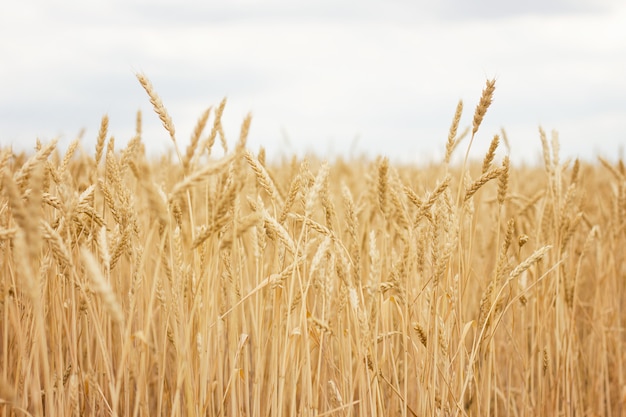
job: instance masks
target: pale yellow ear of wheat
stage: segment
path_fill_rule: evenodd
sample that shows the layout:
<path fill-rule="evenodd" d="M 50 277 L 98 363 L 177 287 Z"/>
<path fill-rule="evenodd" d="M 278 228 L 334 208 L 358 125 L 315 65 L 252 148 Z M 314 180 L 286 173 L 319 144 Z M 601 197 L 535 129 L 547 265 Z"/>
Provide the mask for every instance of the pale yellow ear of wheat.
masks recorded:
<path fill-rule="evenodd" d="M 181 164 L 184 160 L 178 146 L 174 124 L 161 99 L 155 90 L 152 84 L 145 75 L 138 73 L 137 78 L 149 97 L 154 110 L 157 114 L 162 123 L 164 128 L 167 130 L 174 145 L 176 153 Z"/>
<path fill-rule="evenodd" d="M 449 133 L 446 145 L 446 150 L 444 159 L 444 163 L 449 165 L 451 156 L 454 150 L 458 145 L 460 141 L 457 135 L 459 125 L 462 114 L 463 108 L 463 102 L 460 100 L 457 105 L 456 109 L 451 126 L 450 125 Z"/>
<path fill-rule="evenodd" d="M 472 127 L 472 134 L 476 133 L 488 109 L 492 103 L 494 91 L 495 91 L 495 79 L 493 80 L 488 80 L 485 87 L 482 92 L 480 100 L 475 110 Z"/>

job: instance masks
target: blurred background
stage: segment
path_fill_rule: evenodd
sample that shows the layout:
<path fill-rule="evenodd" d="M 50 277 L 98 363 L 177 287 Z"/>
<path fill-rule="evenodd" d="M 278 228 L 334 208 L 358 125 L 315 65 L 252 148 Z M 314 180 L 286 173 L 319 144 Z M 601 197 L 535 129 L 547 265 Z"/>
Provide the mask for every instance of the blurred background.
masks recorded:
<path fill-rule="evenodd" d="M 206 108 L 229 97 L 223 121 L 227 139 L 232 144 L 238 139 L 240 123 L 249 111 L 254 116 L 248 143 L 253 151 L 263 146 L 271 157 L 312 152 L 324 157 L 384 154 L 397 162 L 438 162 L 443 156 L 448 130 L 459 98 L 465 102 L 462 126 L 469 125 L 486 78 L 497 78 L 495 100 L 472 147 L 477 158 L 485 153 L 493 135 L 506 128 L 512 160 L 531 163 L 540 161 L 539 127 L 559 133 L 562 156 L 592 160 L 599 155 L 616 160 L 626 142 L 626 3 L 618 0 L 579 0 L 506 2 L 494 0 L 390 1 L 202 1 L 134 0 L 95 2 L 69 0 L 25 1 L 5 3 L 0 14 L 0 145 L 20 150 L 33 150 L 37 139 L 44 141 L 59 137 L 62 150 L 84 127 L 83 147 L 92 153 L 102 115 L 110 115 L 110 131 L 120 148 L 133 136 L 136 110 L 143 110 L 145 144 L 152 154 L 174 149 L 134 74 L 142 71 L 151 80 L 173 119 L 181 148 L 186 146 L 197 119 Z"/>

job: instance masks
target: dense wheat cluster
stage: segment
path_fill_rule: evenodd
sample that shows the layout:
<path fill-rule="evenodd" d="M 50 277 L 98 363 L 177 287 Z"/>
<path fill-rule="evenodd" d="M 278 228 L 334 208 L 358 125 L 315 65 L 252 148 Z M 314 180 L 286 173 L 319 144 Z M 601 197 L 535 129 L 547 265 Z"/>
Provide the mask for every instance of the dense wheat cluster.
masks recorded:
<path fill-rule="evenodd" d="M 227 141 L 220 121 L 226 101 L 202 114 L 187 148 L 180 149 L 172 120 L 148 79 L 138 76 L 173 143 L 174 155 L 157 160 L 146 157 L 138 114 L 136 135 L 124 149 L 117 149 L 104 116 L 93 152 L 76 141 L 63 150 L 56 143 L 38 144 L 35 154 L 16 154 L 9 148 L 0 150 L 0 414 L 46 416 L 498 416 L 623 415 L 626 411 L 625 330 L 626 169 L 603 160 L 595 164 L 559 160 L 559 139 L 540 132 L 537 144 L 543 146 L 544 167 L 517 167 L 509 162 L 505 134 L 486 141 L 478 130 L 494 95 L 494 81 L 488 81 L 466 132 L 459 128 L 463 105 L 458 103 L 442 160 L 425 167 L 395 165 L 386 158 L 326 161 L 292 158 L 276 164 L 245 146 L 251 117 L 244 118 L 239 140 Z M 469 146 L 485 148 L 484 161 L 469 160 Z"/>

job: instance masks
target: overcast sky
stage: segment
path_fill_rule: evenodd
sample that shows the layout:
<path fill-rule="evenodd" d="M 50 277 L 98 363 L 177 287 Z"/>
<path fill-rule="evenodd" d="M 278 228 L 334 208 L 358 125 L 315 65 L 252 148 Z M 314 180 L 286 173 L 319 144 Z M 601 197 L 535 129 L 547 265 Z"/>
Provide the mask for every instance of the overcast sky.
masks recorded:
<path fill-rule="evenodd" d="M 232 144 L 238 136 L 240 122 L 249 111 L 254 115 L 248 144 L 255 150 L 263 145 L 271 155 L 314 152 L 324 156 L 353 153 L 382 154 L 404 161 L 423 161 L 441 157 L 452 117 L 459 98 L 466 104 L 462 124 L 468 125 L 486 79 L 497 77 L 496 97 L 473 147 L 476 154 L 484 154 L 492 136 L 504 127 L 509 135 L 512 159 L 535 162 L 541 149 L 537 128 L 559 131 L 563 157 L 615 157 L 626 142 L 626 4 L 618 0 L 531 0 L 510 2 L 496 0 L 388 1 L 209 1 L 133 0 L 93 2 L 67 0 L 27 1 L 5 3 L 0 14 L 0 145 L 32 150 L 37 138 L 46 141 L 59 136 L 63 148 L 85 127 L 83 146 L 91 151 L 102 115 L 110 116 L 110 131 L 120 145 L 132 138 L 136 110 L 144 112 L 144 142 L 157 153 L 171 148 L 171 142 L 134 75 L 139 71 L 148 75 L 173 118 L 181 148 L 186 146 L 196 121 L 205 108 L 229 97 L 224 119 L 227 138 Z"/>

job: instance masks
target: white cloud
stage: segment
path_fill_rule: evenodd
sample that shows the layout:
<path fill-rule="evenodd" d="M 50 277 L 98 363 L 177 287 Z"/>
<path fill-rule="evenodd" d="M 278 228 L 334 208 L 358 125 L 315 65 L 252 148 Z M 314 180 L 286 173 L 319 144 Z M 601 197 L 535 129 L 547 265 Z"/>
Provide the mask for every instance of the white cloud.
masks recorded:
<path fill-rule="evenodd" d="M 82 2 L 55 1 L 36 8 L 33 2 L 18 2 L 0 17 L 0 37 L 11 40 L 0 44 L 4 64 L 0 68 L 0 143 L 31 141 L 38 135 L 49 138 L 63 131 L 70 140 L 81 127 L 89 127 L 87 139 L 95 137 L 101 115 L 109 112 L 113 134 L 122 141 L 132 136 L 135 110 L 142 107 L 151 145 L 165 147 L 169 140 L 134 77 L 136 70 L 148 74 L 175 120 L 181 143 L 185 143 L 201 111 L 228 94 L 227 133 L 234 141 L 243 116 L 250 110 L 254 115 L 250 144 L 278 151 L 283 144 L 283 130 L 289 134 L 294 150 L 348 151 L 357 135 L 359 150 L 410 159 L 442 149 L 456 102 L 460 97 L 466 102 L 464 123 L 468 123 L 486 77 L 498 77 L 496 98 L 476 146 L 477 154 L 483 153 L 491 136 L 503 125 L 509 130 L 514 153 L 531 159 L 538 148 L 537 125 L 561 131 L 564 152 L 593 153 L 583 146 L 591 131 L 603 132 L 592 146 L 604 149 L 616 149 L 623 140 L 626 85 L 626 37 L 622 36 L 626 9 L 585 13 L 563 3 L 558 10 L 546 11 L 537 4 L 533 13 L 501 13 L 501 18 L 443 18 L 416 3 L 391 2 L 383 9 L 378 2 L 308 2 L 298 6 L 280 1 L 223 3 L 217 7 L 205 2 L 187 2 L 184 7 L 172 2 L 109 2 L 96 9 Z"/>

